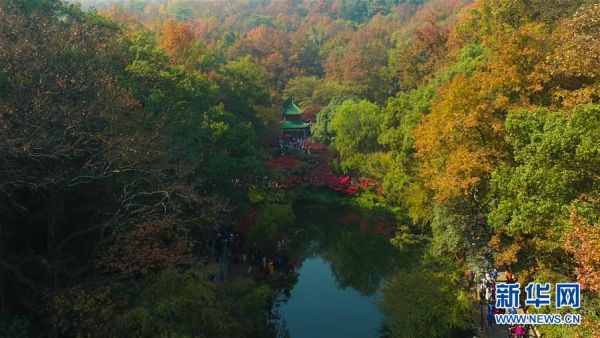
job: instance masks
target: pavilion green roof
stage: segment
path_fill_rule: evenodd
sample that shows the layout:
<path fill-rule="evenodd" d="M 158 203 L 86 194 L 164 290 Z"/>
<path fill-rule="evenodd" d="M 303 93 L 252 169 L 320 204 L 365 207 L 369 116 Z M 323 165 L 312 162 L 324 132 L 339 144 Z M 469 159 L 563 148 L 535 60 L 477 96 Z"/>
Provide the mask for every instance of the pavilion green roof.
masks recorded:
<path fill-rule="evenodd" d="M 303 112 L 298 106 L 293 103 L 291 103 L 283 112 L 282 114 L 288 116 L 298 115 L 302 115 L 303 113 Z"/>
<path fill-rule="evenodd" d="M 284 130 L 297 129 L 302 129 L 310 127 L 310 123 L 309 123 L 302 121 L 282 121 L 281 123 L 282 127 Z"/>

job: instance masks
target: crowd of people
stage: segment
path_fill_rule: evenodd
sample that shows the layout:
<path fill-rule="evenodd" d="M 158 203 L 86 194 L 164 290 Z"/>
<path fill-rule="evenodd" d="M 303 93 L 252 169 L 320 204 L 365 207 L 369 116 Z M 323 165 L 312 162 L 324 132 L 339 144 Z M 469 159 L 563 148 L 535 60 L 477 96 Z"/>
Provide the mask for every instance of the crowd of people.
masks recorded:
<path fill-rule="evenodd" d="M 218 266 L 218 272 L 211 275 L 210 278 L 212 282 L 224 282 L 227 278 L 227 274 L 231 269 L 230 265 L 238 267 L 243 267 L 246 275 L 250 276 L 262 273 L 269 278 L 273 278 L 278 274 L 285 276 L 296 272 L 300 265 L 296 259 L 291 259 L 286 253 L 286 248 L 290 242 L 284 239 L 280 240 L 277 246 L 277 253 L 272 257 L 263 254 L 253 245 L 243 245 L 241 239 L 241 234 L 228 226 L 218 226 L 213 229 L 213 253 L 214 261 Z"/>
<path fill-rule="evenodd" d="M 287 156 L 291 155 L 297 151 L 308 151 L 309 149 L 308 144 L 305 138 L 301 136 L 299 137 L 289 137 L 281 138 L 276 142 L 275 147 L 279 156 Z"/>
<path fill-rule="evenodd" d="M 509 314 L 517 314 L 517 308 L 501 309 L 496 307 L 496 285 L 499 275 L 498 269 L 493 269 L 490 273 L 486 273 L 480 281 L 477 288 L 480 301 L 482 306 L 486 305 L 486 317 L 488 325 L 488 329 L 491 329 L 495 322 L 495 315 L 508 313 Z M 529 325 L 516 325 L 508 328 L 507 332 L 508 338 L 520 338 L 529 337 L 529 333 L 530 329 Z M 514 283 L 516 280 L 514 275 L 509 271 L 505 271 L 505 283 Z M 475 274 L 472 270 L 468 276 L 470 286 L 475 282 Z"/>

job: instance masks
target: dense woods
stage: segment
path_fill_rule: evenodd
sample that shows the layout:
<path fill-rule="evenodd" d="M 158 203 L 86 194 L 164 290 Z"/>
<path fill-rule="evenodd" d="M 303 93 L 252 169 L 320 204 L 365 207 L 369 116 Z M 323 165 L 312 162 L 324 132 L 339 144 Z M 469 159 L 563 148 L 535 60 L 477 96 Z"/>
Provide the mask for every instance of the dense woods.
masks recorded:
<path fill-rule="evenodd" d="M 0 336 L 132 337 L 137 336 L 265 337 L 276 335 L 270 305 L 276 294 L 271 284 L 243 276 L 229 283 L 212 283 L 209 276 L 215 273 L 207 262 L 215 255 L 212 228 L 234 221 L 241 222 L 253 210 L 251 239 L 266 252 L 277 245 L 277 233 L 293 226 L 292 199 L 269 183 L 282 172 L 268 164 L 274 141 L 281 136 L 279 111 L 293 100 L 312 121 L 313 144 L 327 144 L 331 153 L 329 168 L 338 174 L 369 178 L 365 188 L 349 198 L 365 209 L 389 209 L 400 215 L 393 243 L 401 250 L 415 242 L 425 243 L 423 271 L 399 273 L 386 283 L 382 308 L 387 316 L 386 335 L 405 338 L 418 330 L 428 336 L 450 337 L 453 329 L 467 327 L 470 316 L 469 300 L 457 285 L 466 270 L 489 271 L 491 265 L 512 269 L 519 282 L 580 282 L 582 286 L 582 326 L 547 326 L 539 329 L 549 337 L 597 337 L 600 331 L 600 5 L 591 0 L 428 0 L 277 1 L 273 0 L 206 1 L 81 1 L 81 6 L 53 0 L 1 0 L 0 9 Z M 410 302 L 402 293 L 411 281 L 424 286 L 419 292 L 446 305 L 441 309 L 425 309 L 430 302 L 415 303 L 416 313 L 406 314 L 399 304 Z M 455 282 L 456 290 L 441 290 L 433 284 L 437 279 Z"/>

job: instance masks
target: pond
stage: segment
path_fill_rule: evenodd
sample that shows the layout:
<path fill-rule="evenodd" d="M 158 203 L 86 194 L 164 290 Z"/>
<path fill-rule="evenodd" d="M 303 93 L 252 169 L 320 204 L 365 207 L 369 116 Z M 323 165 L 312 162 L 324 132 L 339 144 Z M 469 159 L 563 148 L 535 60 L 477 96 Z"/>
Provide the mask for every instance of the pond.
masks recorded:
<path fill-rule="evenodd" d="M 339 286 L 336 281 L 329 264 L 322 256 L 305 259 L 299 273 L 299 281 L 292 290 L 290 299 L 282 306 L 281 313 L 291 337 L 375 337 L 381 325 L 383 315 L 375 304 L 373 297 L 368 297 L 351 287 L 344 289 Z"/>
<path fill-rule="evenodd" d="M 333 207 L 309 206 L 295 206 L 296 224 L 296 234 L 294 238 L 294 247 L 301 262 L 296 282 L 279 301 L 280 329 L 293 338 L 340 337 L 378 337 L 384 318 L 377 305 L 377 299 L 381 297 L 380 290 L 385 278 L 404 257 L 388 242 L 396 224 L 389 216 L 375 216 L 371 214 L 345 208 Z"/>

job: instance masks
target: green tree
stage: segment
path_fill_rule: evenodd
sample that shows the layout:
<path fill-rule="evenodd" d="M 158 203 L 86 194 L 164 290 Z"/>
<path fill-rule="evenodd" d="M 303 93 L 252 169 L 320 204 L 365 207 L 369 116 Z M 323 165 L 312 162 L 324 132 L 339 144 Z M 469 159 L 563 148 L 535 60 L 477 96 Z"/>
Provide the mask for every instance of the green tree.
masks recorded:
<path fill-rule="evenodd" d="M 237 281 L 226 286 L 210 282 L 209 275 L 205 271 L 194 270 L 183 272 L 171 268 L 165 270 L 152 279 L 135 300 L 133 306 L 115 319 L 113 331 L 120 336 L 202 336 L 253 337 L 274 336 L 274 329 L 268 325 L 268 314 L 270 310 L 270 304 L 276 293 L 266 285 L 256 287 L 255 283 L 243 280 Z"/>
<path fill-rule="evenodd" d="M 315 76 L 305 76 L 301 77 L 296 77 L 292 79 L 288 82 L 284 91 L 284 97 L 291 99 L 297 104 L 301 106 L 306 106 L 314 103 L 313 99 L 313 95 L 316 89 L 319 87 L 323 80 L 319 79 Z"/>
<path fill-rule="evenodd" d="M 511 146 L 515 163 L 500 166 L 494 171 L 492 182 L 493 193 L 497 198 L 489 215 L 490 223 L 501 233 L 520 243 L 523 264 L 529 265 L 532 259 L 558 273 L 565 273 L 566 257 L 563 246 L 563 236 L 570 231 L 569 218 L 571 207 L 578 206 L 582 217 L 586 217 L 592 222 L 598 222 L 599 211 L 589 202 L 600 193 L 597 177 L 600 173 L 600 144 L 596 135 L 600 132 L 600 109 L 597 105 L 579 106 L 570 115 L 563 112 L 553 112 L 543 109 L 530 112 L 523 111 L 509 114 L 506 121 L 507 140 Z"/>
<path fill-rule="evenodd" d="M 468 327 L 471 312 L 471 301 L 466 292 L 457 285 L 455 280 L 448 279 L 453 275 L 439 272 L 420 271 L 414 272 L 399 273 L 389 278 L 383 290 L 384 296 L 381 306 L 386 316 L 385 326 L 389 335 L 393 337 L 413 337 L 417 336 L 430 337 L 451 337 L 454 330 Z"/>
<path fill-rule="evenodd" d="M 250 232 L 250 239 L 257 244 L 261 251 L 272 255 L 276 252 L 277 246 L 277 242 L 290 231 L 296 220 L 291 204 L 267 204 L 264 208 Z"/>
<path fill-rule="evenodd" d="M 221 98 L 225 106 L 225 109 L 236 114 L 238 118 L 241 118 L 247 121 L 257 121 L 254 111 L 255 106 L 269 104 L 269 94 L 266 81 L 261 71 L 251 56 L 246 56 L 236 61 L 231 61 L 224 65 L 219 73 L 218 82 L 220 86 Z"/>
<path fill-rule="evenodd" d="M 321 109 L 317 115 L 316 121 L 312 129 L 312 134 L 315 141 L 323 143 L 331 143 L 333 136 L 330 126 L 331 119 L 337 109 L 345 99 L 337 99 L 332 99 L 330 103 L 322 109 Z"/>
<path fill-rule="evenodd" d="M 381 126 L 382 118 L 383 117 L 378 106 L 366 100 L 358 102 L 347 100 L 340 105 L 335 111 L 330 121 L 329 128 L 333 135 L 332 147 L 340 153 L 342 160 L 342 166 L 346 169 L 357 168 L 357 162 L 361 156 L 380 149 L 380 145 L 377 141 Z"/>

